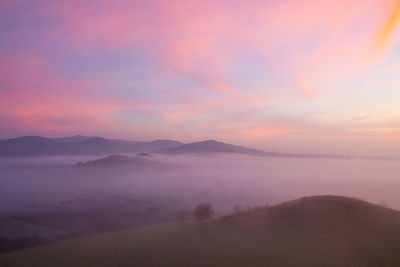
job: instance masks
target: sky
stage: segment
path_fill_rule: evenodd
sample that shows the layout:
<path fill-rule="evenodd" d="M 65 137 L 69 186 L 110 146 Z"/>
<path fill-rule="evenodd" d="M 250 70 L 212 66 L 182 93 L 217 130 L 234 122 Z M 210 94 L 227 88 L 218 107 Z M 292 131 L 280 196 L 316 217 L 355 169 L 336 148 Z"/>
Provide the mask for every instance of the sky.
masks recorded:
<path fill-rule="evenodd" d="M 213 139 L 268 150 L 288 152 L 309 152 L 362 155 L 400 156 L 400 0 L 201 0 L 141 0 L 90 1 L 86 0 L 52 1 L 41 0 L 1 0 L 0 5 L 0 139 L 26 135 L 38 135 L 54 137 L 78 134 L 137 140 L 173 139 L 185 142 Z"/>

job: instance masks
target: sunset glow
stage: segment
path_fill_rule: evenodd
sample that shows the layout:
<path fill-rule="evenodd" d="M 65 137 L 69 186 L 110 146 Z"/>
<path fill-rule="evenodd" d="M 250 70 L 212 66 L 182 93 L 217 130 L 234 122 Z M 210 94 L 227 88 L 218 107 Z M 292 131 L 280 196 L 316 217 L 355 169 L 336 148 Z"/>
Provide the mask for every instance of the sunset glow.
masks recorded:
<path fill-rule="evenodd" d="M 320 1 L 316 0 L 196 1 L 159 0 L 139 1 L 92 1 L 2 0 L 0 7 L 0 139 L 26 135 L 61 136 L 80 134 L 139 140 L 149 140 L 165 138 L 188 142 L 207 139 L 215 139 L 275 151 L 338 153 L 357 155 L 400 155 L 400 0 L 332 0 Z"/>

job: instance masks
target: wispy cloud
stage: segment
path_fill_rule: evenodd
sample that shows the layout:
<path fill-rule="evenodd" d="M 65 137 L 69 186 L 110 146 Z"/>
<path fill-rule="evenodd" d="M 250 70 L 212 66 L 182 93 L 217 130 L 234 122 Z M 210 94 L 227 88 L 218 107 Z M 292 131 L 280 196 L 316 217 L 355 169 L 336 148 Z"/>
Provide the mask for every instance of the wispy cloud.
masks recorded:
<path fill-rule="evenodd" d="M 374 114 L 373 118 L 360 120 L 363 124 L 382 123 L 399 115 L 396 108 L 398 96 L 396 44 L 399 40 L 400 0 L 363 0 L 341 1 L 334 0 L 264 1 L 232 1 L 162 0 L 136 1 L 119 0 L 115 1 L 18 1 L 1 1 L 0 8 L 1 15 L 0 70 L 0 116 L 5 121 L 18 121 L 18 127 L 7 124 L 2 132 L 15 135 L 42 127 L 42 131 L 78 132 L 84 123 L 88 130 L 107 132 L 112 127 L 113 134 L 126 136 L 126 132 L 155 133 L 191 139 L 203 136 L 226 136 L 235 141 L 245 138 L 258 140 L 268 135 L 287 142 L 287 138 L 306 138 L 304 133 L 311 132 L 322 140 L 329 131 L 344 132 L 348 131 L 348 121 L 363 114 Z M 371 106 L 372 98 L 381 100 Z M 275 123 L 265 128 L 265 121 Z M 383 109 L 381 102 L 389 103 Z M 287 109 L 292 117 L 288 121 Z M 253 109 L 262 110 L 251 114 Z M 319 126 L 327 131 L 319 131 Z"/>

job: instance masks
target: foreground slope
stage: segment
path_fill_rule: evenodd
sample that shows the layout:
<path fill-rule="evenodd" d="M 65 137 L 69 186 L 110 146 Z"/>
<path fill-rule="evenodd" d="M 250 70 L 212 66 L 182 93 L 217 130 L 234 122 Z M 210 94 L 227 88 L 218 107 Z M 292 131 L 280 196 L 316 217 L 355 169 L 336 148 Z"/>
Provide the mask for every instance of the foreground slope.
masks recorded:
<path fill-rule="evenodd" d="M 56 238 L 59 234 L 60 235 L 64 234 L 64 231 L 55 230 L 55 229 L 48 228 L 33 224 L 13 219 L 2 217 L 0 217 L 0 238 L 5 238 L 12 239 L 32 237 L 38 237 L 50 239 Z"/>
<path fill-rule="evenodd" d="M 58 238 L 61 238 L 67 234 L 67 232 L 45 227 L 38 225 L 4 217 L 0 217 L 0 253 L 2 253 L 19 249 L 36 246 L 47 243 L 53 241 Z"/>
<path fill-rule="evenodd" d="M 166 225 L 119 232 L 60 242 L 56 244 L 0 255 L 0 266 L 400 266 L 400 212 L 355 199 L 331 196 L 317 196 L 304 198 L 267 208 L 260 208 L 231 215 L 212 221 L 182 225 Z"/>

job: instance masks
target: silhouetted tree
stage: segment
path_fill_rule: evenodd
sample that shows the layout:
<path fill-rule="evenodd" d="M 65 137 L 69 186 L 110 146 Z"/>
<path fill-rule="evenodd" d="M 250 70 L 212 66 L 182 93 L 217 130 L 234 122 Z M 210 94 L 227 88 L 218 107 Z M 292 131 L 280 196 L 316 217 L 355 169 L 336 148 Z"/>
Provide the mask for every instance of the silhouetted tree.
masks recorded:
<path fill-rule="evenodd" d="M 194 209 L 193 214 L 194 218 L 200 221 L 206 220 L 212 218 L 212 216 L 214 212 L 211 204 L 207 202 L 201 204 Z"/>

